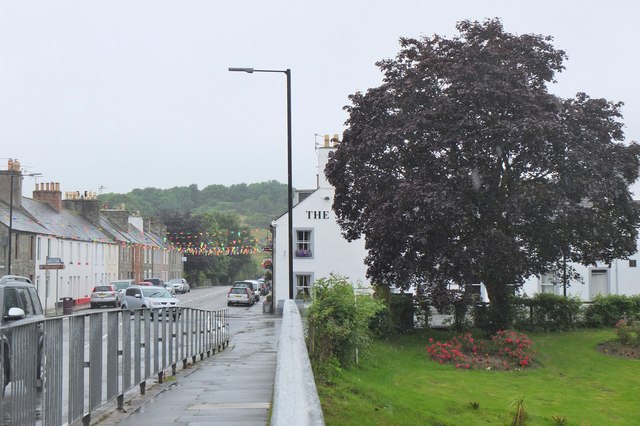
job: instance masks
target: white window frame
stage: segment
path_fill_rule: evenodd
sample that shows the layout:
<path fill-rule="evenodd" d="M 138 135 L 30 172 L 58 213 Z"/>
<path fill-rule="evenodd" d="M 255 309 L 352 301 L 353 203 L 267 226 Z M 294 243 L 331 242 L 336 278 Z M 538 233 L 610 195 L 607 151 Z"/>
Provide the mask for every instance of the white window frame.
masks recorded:
<path fill-rule="evenodd" d="M 312 290 L 314 281 L 313 273 L 309 272 L 295 272 L 295 287 L 296 285 L 295 299 L 298 299 L 298 294 L 302 293 L 310 298 L 312 294 Z"/>
<path fill-rule="evenodd" d="M 540 275 L 539 280 L 539 292 L 542 293 L 557 294 L 558 289 L 558 285 L 555 281 L 555 273 L 551 271 L 547 271 L 547 272 Z"/>
<path fill-rule="evenodd" d="M 305 228 L 296 229 L 295 236 L 295 246 L 294 250 L 295 258 L 300 259 L 306 259 L 313 258 L 314 253 L 313 240 L 313 229 Z M 311 255 L 298 255 L 303 250 L 308 251 Z"/>

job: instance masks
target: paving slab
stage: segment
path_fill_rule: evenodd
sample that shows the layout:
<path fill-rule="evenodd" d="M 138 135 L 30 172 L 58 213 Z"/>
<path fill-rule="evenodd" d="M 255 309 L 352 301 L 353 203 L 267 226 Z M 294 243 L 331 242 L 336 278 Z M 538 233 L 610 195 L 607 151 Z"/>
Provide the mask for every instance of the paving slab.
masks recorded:
<path fill-rule="evenodd" d="M 230 342 L 227 348 L 185 370 L 180 371 L 175 377 L 160 385 L 155 385 L 148 390 L 146 395 L 134 397 L 125 403 L 125 412 L 113 410 L 94 423 L 101 426 L 150 424 L 157 425 L 227 425 L 248 426 L 268 424 L 268 413 L 271 406 L 275 376 L 277 347 L 281 318 L 268 314 L 263 314 L 260 309 L 230 309 Z"/>

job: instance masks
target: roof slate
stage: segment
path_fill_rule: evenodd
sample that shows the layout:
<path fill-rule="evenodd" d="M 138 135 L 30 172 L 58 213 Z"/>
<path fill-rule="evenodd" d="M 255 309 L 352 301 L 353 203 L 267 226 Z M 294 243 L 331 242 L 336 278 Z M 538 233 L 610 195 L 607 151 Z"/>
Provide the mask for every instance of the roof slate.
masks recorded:
<path fill-rule="evenodd" d="M 161 236 L 142 232 L 130 224 L 127 230 L 123 230 L 115 225 L 104 216 L 100 216 L 99 225 L 94 224 L 74 210 L 64 209 L 59 213 L 46 203 L 23 197 L 21 207 L 14 206 L 13 211 L 12 229 L 18 232 L 23 232 L 54 236 L 59 238 L 86 241 L 97 241 L 107 243 L 113 243 L 122 242 L 152 246 L 166 247 Z M 9 226 L 9 205 L 0 201 L 0 223 Z"/>

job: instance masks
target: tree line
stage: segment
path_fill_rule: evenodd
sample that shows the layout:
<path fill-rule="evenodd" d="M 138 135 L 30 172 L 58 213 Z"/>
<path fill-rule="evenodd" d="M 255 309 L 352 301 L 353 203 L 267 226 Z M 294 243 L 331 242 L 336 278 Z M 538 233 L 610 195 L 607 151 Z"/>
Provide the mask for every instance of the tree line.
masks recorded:
<path fill-rule="evenodd" d="M 244 244 L 239 236 L 251 235 L 257 249 L 269 243 L 267 230 L 271 221 L 287 210 L 287 185 L 272 180 L 267 182 L 248 184 L 242 183 L 228 186 L 214 184 L 199 190 L 196 184 L 185 187 L 177 187 L 166 189 L 151 188 L 135 189 L 125 194 L 111 193 L 99 195 L 98 200 L 112 208 L 123 204 L 128 211 L 136 211 L 147 217 L 159 217 L 167 228 L 167 240 L 176 246 L 183 248 L 183 241 L 172 241 L 173 235 L 190 235 L 195 237 L 188 242 L 194 247 L 205 246 L 232 247 Z M 184 268 L 185 276 L 191 283 L 198 284 L 209 282 L 215 285 L 227 285 L 236 280 L 255 278 L 263 273 L 260 265 L 263 255 L 259 252 L 248 254 L 221 255 L 201 254 L 187 254 Z M 211 241 L 211 235 L 216 235 L 215 241 Z"/>
<path fill-rule="evenodd" d="M 137 211 L 146 216 L 159 216 L 165 213 L 190 212 L 194 214 L 205 213 L 214 211 L 219 212 L 233 213 L 239 217 L 242 223 L 252 228 L 267 228 L 272 220 L 285 212 L 287 208 L 287 185 L 272 180 L 264 182 L 247 184 L 243 183 L 226 186 L 218 184 L 213 184 L 199 190 L 196 184 L 185 187 L 176 187 L 165 189 L 154 188 L 134 189 L 130 192 L 125 194 L 113 193 L 102 194 L 98 197 L 100 201 L 107 203 L 111 208 L 124 203 L 128 211 Z"/>

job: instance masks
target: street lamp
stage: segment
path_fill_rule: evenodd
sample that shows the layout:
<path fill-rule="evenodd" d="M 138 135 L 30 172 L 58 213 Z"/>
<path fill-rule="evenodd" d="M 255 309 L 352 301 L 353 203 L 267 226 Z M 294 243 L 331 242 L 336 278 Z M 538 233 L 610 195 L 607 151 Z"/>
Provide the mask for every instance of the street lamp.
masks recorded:
<path fill-rule="evenodd" d="M 9 170 L 10 180 L 9 220 L 8 235 L 8 254 L 7 271 L 7 275 L 11 275 L 12 244 L 12 238 L 13 216 L 13 188 L 14 176 L 20 176 L 18 177 L 29 176 L 41 176 L 41 173 L 36 173 L 22 174 L 19 169 L 17 169 L 12 166 Z"/>
<path fill-rule="evenodd" d="M 288 251 L 289 299 L 293 299 L 293 242 L 292 211 L 293 207 L 292 178 L 292 136 L 291 113 L 291 69 L 281 70 L 271 70 L 265 69 L 243 68 L 231 67 L 227 69 L 232 72 L 261 73 L 283 73 L 286 75 L 287 91 L 287 133 L 288 137 L 287 146 L 288 185 Z"/>

